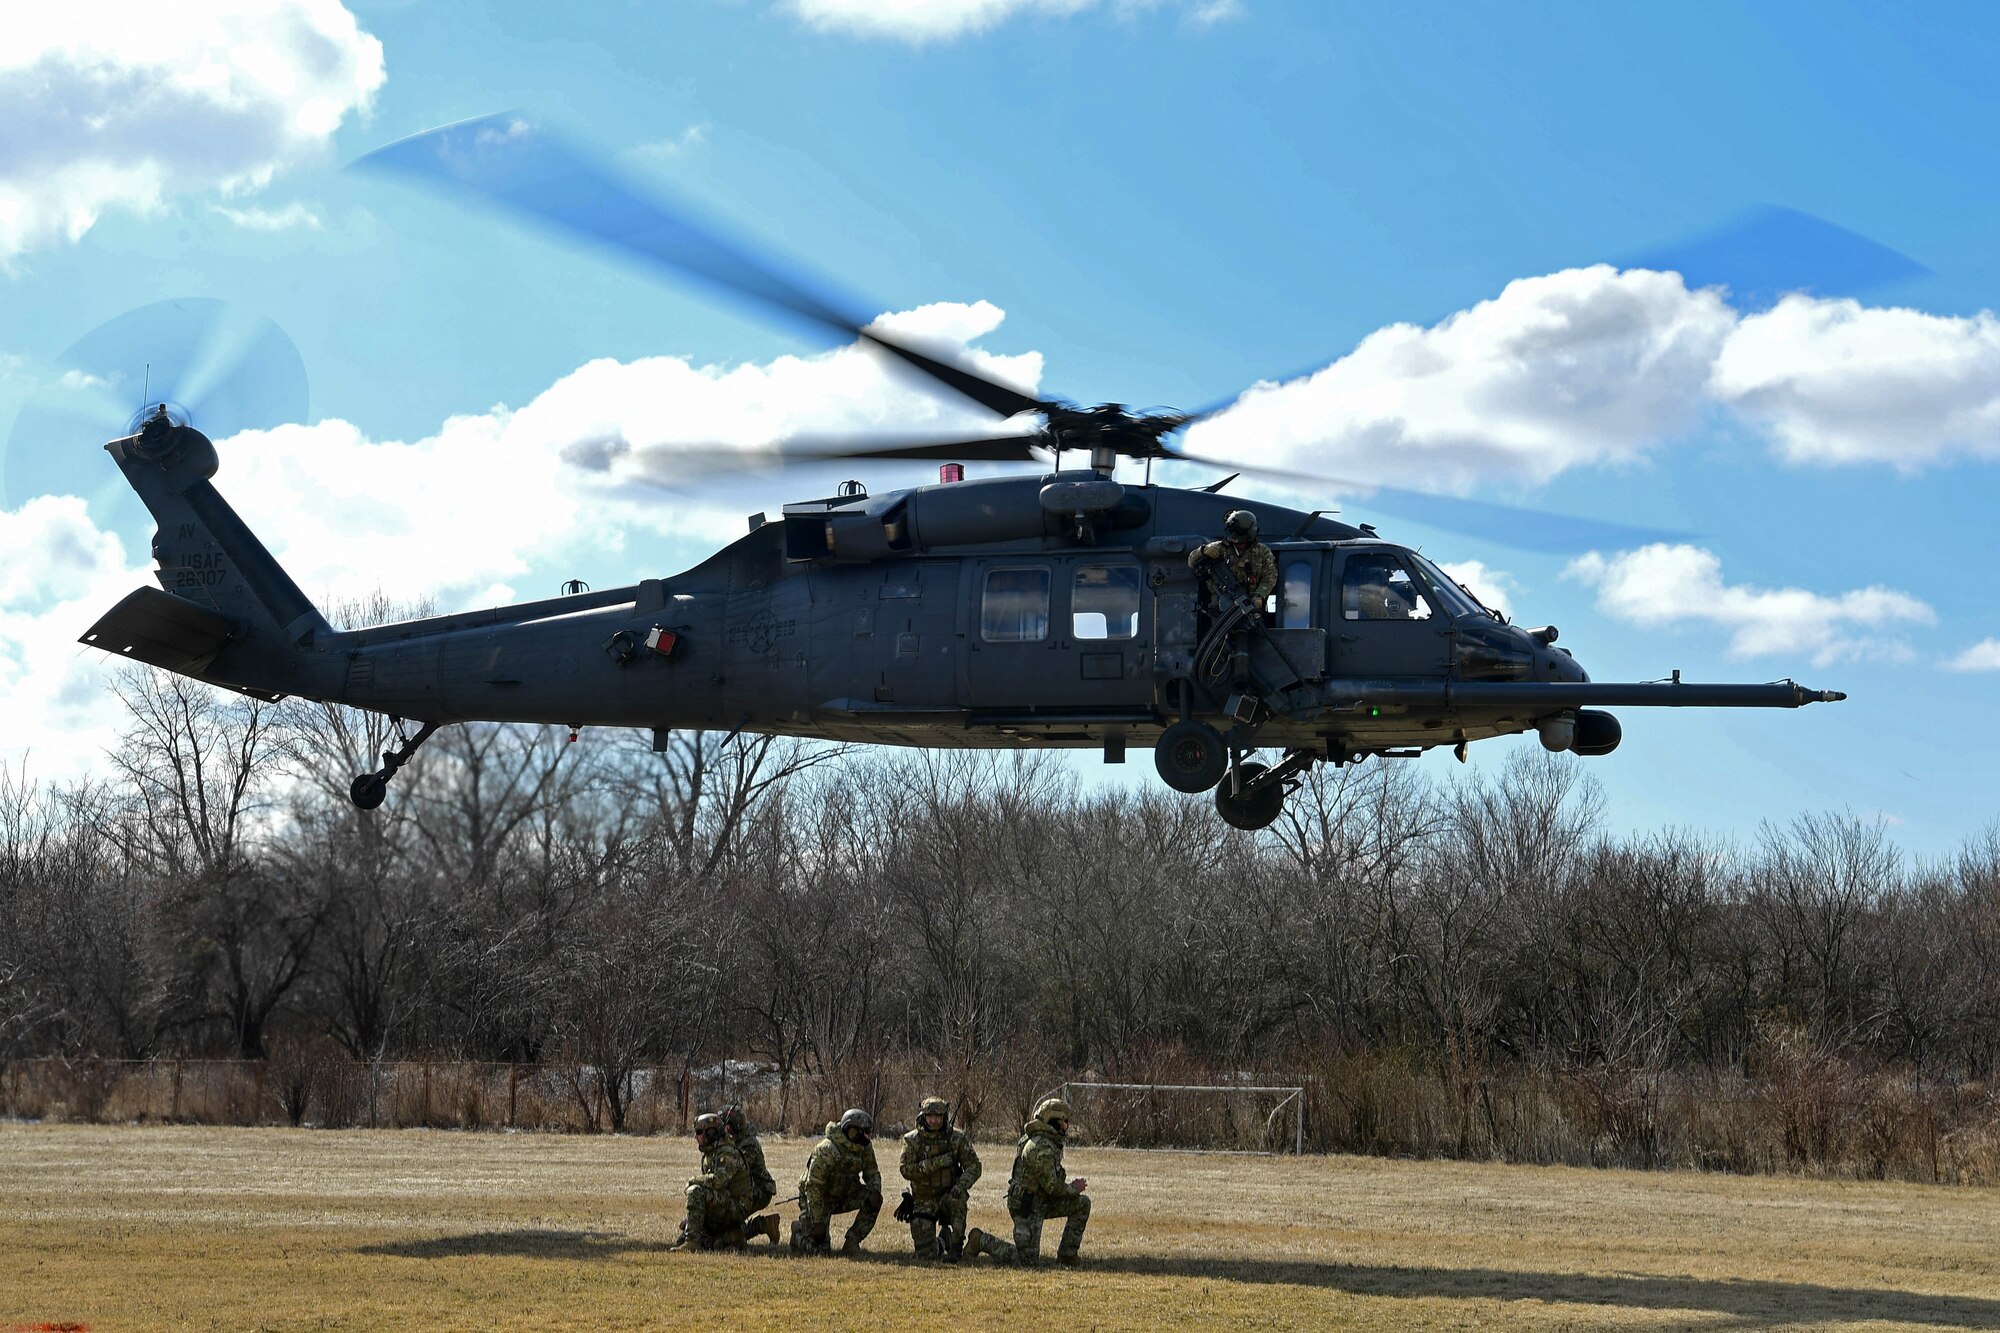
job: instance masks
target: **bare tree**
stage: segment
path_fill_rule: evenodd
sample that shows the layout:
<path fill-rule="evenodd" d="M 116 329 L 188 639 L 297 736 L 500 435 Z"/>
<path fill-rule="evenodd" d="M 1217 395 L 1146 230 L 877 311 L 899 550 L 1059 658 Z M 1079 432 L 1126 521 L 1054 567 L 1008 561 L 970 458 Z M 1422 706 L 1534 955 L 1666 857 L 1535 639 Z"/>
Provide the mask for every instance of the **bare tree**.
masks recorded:
<path fill-rule="evenodd" d="M 122 675 L 116 687 L 130 722 L 112 758 L 131 795 L 126 851 L 162 883 L 184 935 L 184 957 L 212 1018 L 221 1020 L 235 1049 L 246 1058 L 263 1057 L 265 1027 L 302 972 L 323 918 L 324 906 L 297 878 L 276 874 L 254 854 L 276 747 L 270 709 L 261 701 L 221 692 L 169 673 L 136 668 Z"/>
<path fill-rule="evenodd" d="M 1859 930 L 1885 896 L 1897 888 L 1902 872 L 1899 852 L 1888 842 L 1882 823 L 1866 823 L 1849 814 L 1806 814 L 1782 828 L 1764 825 L 1759 855 L 1752 865 L 1746 906 L 1769 946 L 1776 967 L 1775 990 L 1821 1042 L 1839 1045 L 1866 1036 L 1878 1019 L 1868 998 L 1873 963 Z"/>

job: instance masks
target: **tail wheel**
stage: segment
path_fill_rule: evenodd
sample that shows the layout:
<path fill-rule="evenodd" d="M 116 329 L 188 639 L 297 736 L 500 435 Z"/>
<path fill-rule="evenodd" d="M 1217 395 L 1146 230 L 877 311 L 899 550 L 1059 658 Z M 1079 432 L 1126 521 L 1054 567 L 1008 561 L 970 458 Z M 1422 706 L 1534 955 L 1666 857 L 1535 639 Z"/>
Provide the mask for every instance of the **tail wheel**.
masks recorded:
<path fill-rule="evenodd" d="M 1227 770 L 1228 752 L 1222 737 L 1214 728 L 1198 720 L 1189 719 L 1174 723 L 1165 729 L 1155 746 L 1156 766 L 1163 780 L 1175 790 L 1187 793 L 1198 793 L 1215 787 Z"/>
<path fill-rule="evenodd" d="M 1230 784 L 1225 782 L 1215 788 L 1215 799 L 1218 811 L 1224 822 L 1238 829 L 1249 830 L 1261 829 L 1273 823 L 1282 812 L 1285 792 L 1282 782 L 1273 781 L 1260 788 L 1252 789 L 1252 784 L 1267 771 L 1266 765 L 1248 760 L 1239 766 L 1238 773 L 1243 795 L 1232 795 Z"/>
<path fill-rule="evenodd" d="M 378 772 L 358 775 L 353 781 L 350 788 L 350 798 L 356 807 L 363 810 L 372 810 L 381 806 L 385 800 L 387 788 L 387 778 Z"/>

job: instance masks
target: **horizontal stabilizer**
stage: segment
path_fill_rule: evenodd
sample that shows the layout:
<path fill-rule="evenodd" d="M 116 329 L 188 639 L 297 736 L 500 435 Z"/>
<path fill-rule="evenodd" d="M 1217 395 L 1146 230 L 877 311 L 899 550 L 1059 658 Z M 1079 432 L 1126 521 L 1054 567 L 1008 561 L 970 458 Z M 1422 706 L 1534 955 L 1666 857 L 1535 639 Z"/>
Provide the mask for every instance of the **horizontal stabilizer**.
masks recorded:
<path fill-rule="evenodd" d="M 154 587 L 139 587 L 101 617 L 81 638 L 79 642 L 174 672 L 199 677 L 236 631 L 235 623 L 204 607 Z"/>

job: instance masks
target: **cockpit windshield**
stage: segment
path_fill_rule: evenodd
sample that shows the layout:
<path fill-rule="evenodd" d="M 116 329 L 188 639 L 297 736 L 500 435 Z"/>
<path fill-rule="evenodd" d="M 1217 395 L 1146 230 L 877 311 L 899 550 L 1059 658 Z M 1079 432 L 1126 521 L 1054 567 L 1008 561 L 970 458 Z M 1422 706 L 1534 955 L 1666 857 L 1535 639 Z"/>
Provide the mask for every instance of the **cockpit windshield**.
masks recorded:
<path fill-rule="evenodd" d="M 1447 573 L 1426 557 L 1411 551 L 1407 558 L 1422 574 L 1446 609 L 1448 616 L 1454 619 L 1462 615 L 1479 615 L 1492 618 L 1494 614 Z"/>

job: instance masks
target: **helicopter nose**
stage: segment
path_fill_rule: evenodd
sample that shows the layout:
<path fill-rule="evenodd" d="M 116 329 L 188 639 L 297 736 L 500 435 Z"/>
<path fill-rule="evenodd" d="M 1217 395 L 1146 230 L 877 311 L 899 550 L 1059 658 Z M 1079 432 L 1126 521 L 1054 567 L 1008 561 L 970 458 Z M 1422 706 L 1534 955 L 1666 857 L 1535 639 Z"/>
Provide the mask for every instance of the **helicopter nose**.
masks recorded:
<path fill-rule="evenodd" d="M 1557 648 L 1544 648 L 1546 679 L 1563 683 L 1583 683 L 1589 680 L 1587 672 L 1567 651 Z"/>

